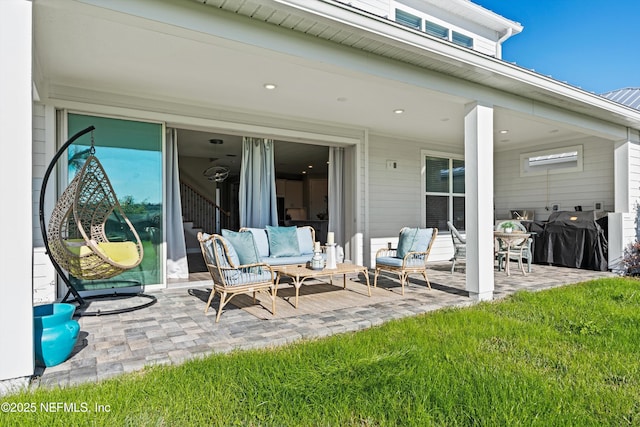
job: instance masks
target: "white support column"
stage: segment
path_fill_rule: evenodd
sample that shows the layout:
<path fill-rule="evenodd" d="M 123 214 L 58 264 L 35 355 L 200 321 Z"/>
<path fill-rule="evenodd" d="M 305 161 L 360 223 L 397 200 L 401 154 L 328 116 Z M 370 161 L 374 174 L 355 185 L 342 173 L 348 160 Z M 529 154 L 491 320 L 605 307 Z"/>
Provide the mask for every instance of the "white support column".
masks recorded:
<path fill-rule="evenodd" d="M 494 282 L 494 273 L 493 200 L 493 106 L 476 103 L 466 105 L 464 127 L 465 165 L 465 195 L 466 265 L 466 289 L 472 299 L 481 300 L 493 300 Z"/>
<path fill-rule="evenodd" d="M 618 261 L 622 259 L 626 246 L 640 237 L 639 226 L 636 222 L 637 216 L 637 207 L 640 202 L 640 136 L 637 131 L 628 130 L 626 139 L 614 144 L 614 213 L 609 214 L 609 267 L 616 269 Z"/>
<path fill-rule="evenodd" d="M 615 144 L 614 151 L 614 211 L 620 213 L 626 213 L 630 212 L 630 196 L 629 191 L 630 177 L 629 173 L 630 169 L 630 141 L 622 141 Z"/>
<path fill-rule="evenodd" d="M 0 235 L 2 239 L 0 246 L 0 342 L 0 380 L 31 376 L 34 371 L 33 334 L 32 235 L 32 93 L 32 2 L 24 0 L 2 0 L 0 4 L 0 53 L 3 58 L 3 65 L 0 70 L 0 125 L 3 135 L 0 141 L 0 198 L 4 201 L 0 210 Z"/>

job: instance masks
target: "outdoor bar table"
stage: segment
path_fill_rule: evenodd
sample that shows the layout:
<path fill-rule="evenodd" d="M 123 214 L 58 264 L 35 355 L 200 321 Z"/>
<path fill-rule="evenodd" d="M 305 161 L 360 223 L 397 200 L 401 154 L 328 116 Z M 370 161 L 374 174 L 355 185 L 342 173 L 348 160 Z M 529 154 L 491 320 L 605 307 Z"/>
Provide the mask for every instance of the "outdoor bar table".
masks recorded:
<path fill-rule="evenodd" d="M 510 261 L 509 257 L 512 245 L 521 241 L 526 241 L 531 235 L 531 233 L 521 232 L 512 232 L 510 233 L 494 231 L 494 238 L 502 241 L 506 246 L 506 250 L 501 250 L 497 253 L 501 253 L 505 254 L 505 272 L 507 276 L 510 276 Z M 522 261 L 522 252 L 523 248 L 521 248 L 521 253 L 519 259 L 519 264 L 523 275 L 526 275 L 526 272 L 524 268 L 524 264 Z"/>

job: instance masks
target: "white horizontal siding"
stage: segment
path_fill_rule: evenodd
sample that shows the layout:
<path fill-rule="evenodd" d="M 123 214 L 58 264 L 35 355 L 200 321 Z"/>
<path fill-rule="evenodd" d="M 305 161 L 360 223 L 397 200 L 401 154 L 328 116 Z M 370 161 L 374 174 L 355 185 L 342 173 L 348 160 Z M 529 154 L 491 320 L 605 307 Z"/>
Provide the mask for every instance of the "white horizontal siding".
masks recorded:
<path fill-rule="evenodd" d="M 33 129 L 32 152 L 32 204 L 35 208 L 32 210 L 33 216 L 33 243 L 34 247 L 43 246 L 43 242 L 39 225 L 39 213 L 38 209 L 41 183 L 46 169 L 46 140 L 45 135 L 46 131 L 45 116 L 45 109 L 43 105 L 38 104 L 34 104 L 33 109 Z"/>
<path fill-rule="evenodd" d="M 56 301 L 55 271 L 46 253 L 39 224 L 39 202 L 41 185 L 51 151 L 47 146 L 47 133 L 53 133 L 53 129 L 47 129 L 47 114 L 44 106 L 40 104 L 33 104 L 32 173 L 32 193 L 33 255 L 33 303 L 38 304 Z M 54 197 L 49 196 L 49 201 Z"/>
<path fill-rule="evenodd" d="M 44 247 L 34 248 L 33 259 L 33 280 L 34 284 L 33 297 L 33 301 L 34 305 L 53 302 L 56 300 L 56 295 L 55 276 L 53 268 L 48 257 L 45 252 Z"/>
<path fill-rule="evenodd" d="M 389 0 L 357 0 L 353 1 L 345 1 L 345 3 L 357 8 L 385 18 L 388 17 L 389 9 Z"/>
<path fill-rule="evenodd" d="M 415 142 L 394 140 L 383 137 L 371 136 L 369 148 L 369 187 L 370 193 L 369 214 L 370 236 L 375 237 L 389 236 L 397 234 L 402 227 L 407 226 L 416 227 L 422 224 L 421 212 L 420 151 L 423 147 Z M 393 160 L 397 165 L 397 169 L 387 170 L 387 160 Z"/>
<path fill-rule="evenodd" d="M 474 50 L 492 56 L 497 56 L 497 43 L 491 40 L 478 36 L 474 36 Z"/>
<path fill-rule="evenodd" d="M 582 206 L 584 210 L 593 210 L 594 202 L 603 202 L 605 210 L 613 211 L 614 207 L 614 148 L 613 143 L 595 138 L 586 138 L 578 141 L 573 140 L 565 145 L 583 145 L 583 171 L 533 176 L 520 177 L 520 154 L 544 149 L 549 147 L 529 147 L 525 149 L 497 152 L 494 158 L 494 193 L 496 218 L 508 218 L 510 209 L 534 209 L 536 219 L 546 220 L 551 212 L 544 208 L 559 203 L 561 210 L 573 210 L 575 206 Z"/>
<path fill-rule="evenodd" d="M 420 227 L 424 225 L 422 214 L 423 197 L 421 180 L 422 150 L 448 152 L 452 150 L 436 143 L 425 141 L 398 140 L 397 138 L 370 134 L 369 141 L 368 175 L 369 203 L 368 215 L 369 225 L 369 242 L 365 242 L 365 259 L 370 262 L 369 266 L 374 266 L 375 254 L 378 249 L 385 247 L 389 241 L 397 245 L 398 233 L 402 227 Z M 429 260 L 434 261 L 449 260 L 453 254 L 453 248 L 448 230 L 439 230 L 439 234 L 434 244 Z M 387 169 L 387 159 L 397 162 L 397 169 Z"/>
<path fill-rule="evenodd" d="M 369 146 L 369 229 L 371 237 L 381 237 L 397 234 L 401 228 L 406 226 L 415 227 L 421 226 L 425 223 L 422 214 L 422 206 L 423 202 L 421 169 L 422 165 L 422 151 L 427 150 L 445 152 L 450 151 L 445 147 L 428 142 L 401 140 L 385 136 L 371 135 Z M 387 169 L 387 160 L 395 161 L 397 165 L 397 169 Z"/>

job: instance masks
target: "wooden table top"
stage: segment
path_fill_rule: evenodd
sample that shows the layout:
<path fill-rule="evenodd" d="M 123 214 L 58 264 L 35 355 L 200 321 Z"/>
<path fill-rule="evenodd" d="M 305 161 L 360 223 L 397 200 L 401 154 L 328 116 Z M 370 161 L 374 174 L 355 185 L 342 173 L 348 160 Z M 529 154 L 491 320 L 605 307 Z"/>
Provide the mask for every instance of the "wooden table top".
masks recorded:
<path fill-rule="evenodd" d="M 329 269 L 325 268 L 321 270 L 315 270 L 305 266 L 285 266 L 278 268 L 278 271 L 288 276 L 312 277 L 321 276 L 325 276 L 335 274 L 345 274 L 366 271 L 367 267 L 354 264 L 340 263 L 342 264 L 337 264 L 337 269 Z"/>

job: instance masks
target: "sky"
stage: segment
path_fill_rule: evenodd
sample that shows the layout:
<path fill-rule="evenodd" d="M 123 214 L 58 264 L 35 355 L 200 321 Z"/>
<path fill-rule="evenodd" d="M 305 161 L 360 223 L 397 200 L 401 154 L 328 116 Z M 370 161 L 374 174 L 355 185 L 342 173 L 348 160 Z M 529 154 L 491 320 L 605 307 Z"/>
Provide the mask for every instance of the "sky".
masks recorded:
<path fill-rule="evenodd" d="M 599 94 L 627 87 L 640 87 L 640 4 L 640 0 L 471 0 L 477 4 L 524 26 L 523 32 L 508 39 L 503 45 L 503 60 L 511 62 L 591 92 Z"/>

